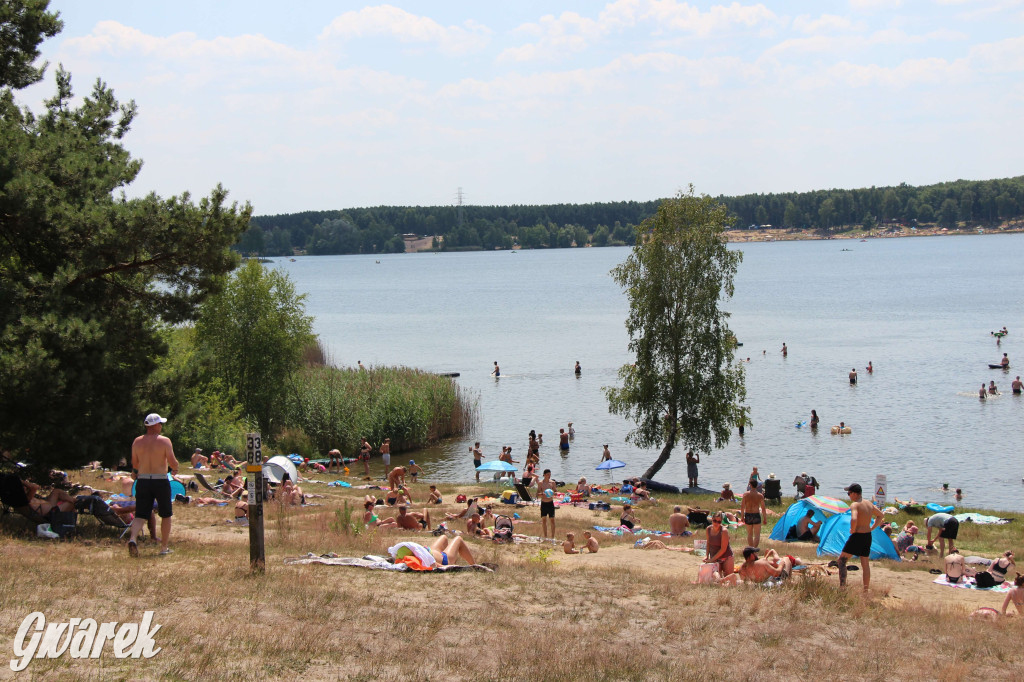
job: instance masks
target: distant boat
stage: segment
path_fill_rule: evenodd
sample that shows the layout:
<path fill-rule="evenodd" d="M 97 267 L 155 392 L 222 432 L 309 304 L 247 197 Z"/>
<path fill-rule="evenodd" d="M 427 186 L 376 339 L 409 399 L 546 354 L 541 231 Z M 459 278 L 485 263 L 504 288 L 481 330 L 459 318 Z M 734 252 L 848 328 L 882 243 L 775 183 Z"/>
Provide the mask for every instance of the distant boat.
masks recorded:
<path fill-rule="evenodd" d="M 294 258 L 289 258 L 289 261 L 292 262 L 296 262 L 296 259 Z"/>

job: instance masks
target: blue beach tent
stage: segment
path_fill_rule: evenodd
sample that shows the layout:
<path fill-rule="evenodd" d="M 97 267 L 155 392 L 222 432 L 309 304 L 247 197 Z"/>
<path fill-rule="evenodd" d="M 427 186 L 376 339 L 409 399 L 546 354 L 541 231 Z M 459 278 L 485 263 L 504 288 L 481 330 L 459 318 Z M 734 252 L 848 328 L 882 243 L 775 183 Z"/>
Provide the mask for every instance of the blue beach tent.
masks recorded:
<path fill-rule="evenodd" d="M 800 520 L 805 516 L 808 510 L 814 510 L 813 522 L 825 522 L 829 516 L 825 511 L 807 501 L 807 499 L 801 499 L 791 505 L 775 524 L 768 539 L 784 542 L 794 540 L 789 537 L 790 529 L 795 527 Z"/>
<path fill-rule="evenodd" d="M 850 534 L 850 511 L 835 515 L 826 520 L 819 532 L 820 540 L 817 551 L 818 556 L 826 555 L 839 556 Z M 895 561 L 901 560 L 891 540 L 879 527 L 872 532 L 872 542 L 870 554 L 870 559 L 891 559 Z"/>

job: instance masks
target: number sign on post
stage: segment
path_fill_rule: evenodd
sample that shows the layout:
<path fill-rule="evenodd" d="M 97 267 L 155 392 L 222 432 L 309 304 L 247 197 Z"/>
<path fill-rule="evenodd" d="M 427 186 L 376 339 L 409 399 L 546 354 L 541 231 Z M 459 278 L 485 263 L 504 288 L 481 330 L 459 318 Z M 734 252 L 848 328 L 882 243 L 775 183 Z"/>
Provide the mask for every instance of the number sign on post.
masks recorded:
<path fill-rule="evenodd" d="M 264 522 L 263 511 L 263 500 L 264 486 L 262 468 L 262 459 L 261 438 L 259 433 L 249 433 L 246 437 L 247 448 L 248 500 L 248 509 L 250 548 L 250 565 L 252 572 L 265 572 Z"/>

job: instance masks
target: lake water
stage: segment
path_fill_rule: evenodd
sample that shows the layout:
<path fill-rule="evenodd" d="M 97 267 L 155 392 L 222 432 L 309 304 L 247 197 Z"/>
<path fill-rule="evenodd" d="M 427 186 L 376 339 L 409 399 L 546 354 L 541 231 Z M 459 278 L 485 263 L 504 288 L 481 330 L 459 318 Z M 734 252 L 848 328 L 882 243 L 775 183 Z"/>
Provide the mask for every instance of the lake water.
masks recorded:
<path fill-rule="evenodd" d="M 700 485 L 717 489 L 726 480 L 741 490 L 753 466 L 782 479 L 785 492 L 795 475 L 805 470 L 819 478 L 823 494 L 843 496 L 842 487 L 856 481 L 869 488 L 878 473 L 888 476 L 889 496 L 952 504 L 952 493 L 941 492 L 943 482 L 965 490 L 964 504 L 1020 511 L 1022 504 L 1021 428 L 1024 400 L 1010 394 L 1010 382 L 1020 371 L 988 370 L 1006 351 L 1014 365 L 1024 362 L 1024 294 L 1020 282 L 1024 235 L 757 243 L 731 246 L 743 251 L 734 297 L 726 305 L 745 360 L 752 424 L 742 439 L 735 433 L 727 446 L 701 459 Z M 608 273 L 630 253 L 625 247 L 531 251 L 312 257 L 275 261 L 308 296 L 307 311 L 316 318 L 315 329 L 338 365 L 407 365 L 431 371 L 460 371 L 459 383 L 479 400 L 481 423 L 478 433 L 413 455 L 429 479 L 467 481 L 473 478 L 468 446 L 479 439 L 486 459 L 496 459 L 502 445 L 512 445 L 514 459 L 524 459 L 529 429 L 545 434 L 540 463 L 559 480 L 609 482 L 642 473 L 658 455 L 625 443 L 630 424 L 608 412 L 602 388 L 615 384 L 617 367 L 630 361 L 624 324 L 628 302 Z M 686 486 L 684 450 L 678 448 L 657 479 Z M 604 443 L 629 466 L 610 473 L 594 471 Z M 577 434 L 568 454 L 558 454 L 558 431 L 572 421 Z M 983 402 L 976 397 L 979 386 L 993 379 L 1004 394 Z M 813 407 L 823 424 L 817 434 L 793 425 L 808 418 Z M 852 428 L 852 436 L 831 436 L 828 427 L 842 420 Z M 1011 331 L 998 348 L 990 332 L 1005 325 Z M 855 366 L 861 378 L 851 387 L 847 373 Z M 501 365 L 501 380 L 489 376 L 495 360 Z M 584 370 L 579 379 L 572 372 L 577 359 Z M 871 360 L 875 373 L 863 371 Z"/>

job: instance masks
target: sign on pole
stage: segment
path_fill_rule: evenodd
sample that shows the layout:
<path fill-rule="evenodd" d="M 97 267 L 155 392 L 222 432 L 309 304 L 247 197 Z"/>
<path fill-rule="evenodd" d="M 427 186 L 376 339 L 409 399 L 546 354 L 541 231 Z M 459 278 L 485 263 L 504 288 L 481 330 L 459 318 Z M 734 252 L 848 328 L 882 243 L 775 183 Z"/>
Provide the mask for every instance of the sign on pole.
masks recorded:
<path fill-rule="evenodd" d="M 246 437 L 247 464 L 246 469 L 248 476 L 248 508 L 250 551 L 250 565 L 252 572 L 265 572 L 264 525 L 263 508 L 263 502 L 264 484 L 262 470 L 262 461 L 261 438 L 259 433 L 248 433 Z"/>
<path fill-rule="evenodd" d="M 879 474 L 876 477 L 873 498 L 875 503 L 883 507 L 886 503 L 887 497 L 887 480 L 886 475 Z"/>

